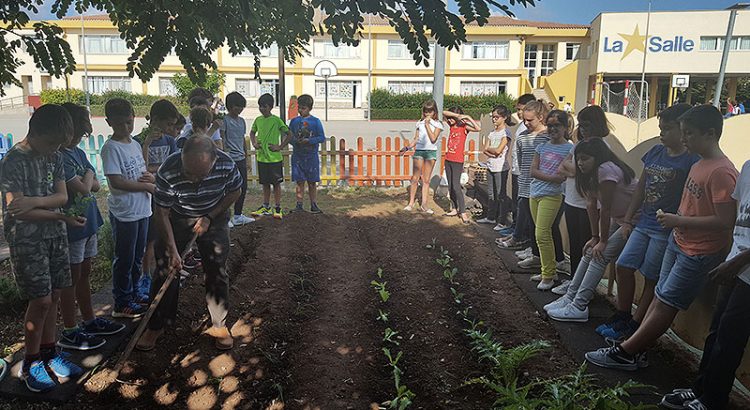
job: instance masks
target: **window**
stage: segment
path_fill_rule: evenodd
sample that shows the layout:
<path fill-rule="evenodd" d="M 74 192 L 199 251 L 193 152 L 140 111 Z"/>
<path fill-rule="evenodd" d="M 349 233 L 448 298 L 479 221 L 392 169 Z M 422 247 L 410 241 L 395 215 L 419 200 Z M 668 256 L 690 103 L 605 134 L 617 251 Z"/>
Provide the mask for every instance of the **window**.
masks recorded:
<path fill-rule="evenodd" d="M 578 58 L 579 52 L 581 45 L 580 43 L 566 43 L 566 60 L 569 61 L 574 60 Z"/>
<path fill-rule="evenodd" d="M 257 95 L 258 84 L 257 80 L 249 79 L 235 79 L 235 91 L 236 91 L 245 97 L 256 97 Z"/>
<path fill-rule="evenodd" d="M 433 81 L 389 81 L 388 84 L 389 91 L 399 94 L 428 93 L 432 93 L 433 89 Z"/>
<path fill-rule="evenodd" d="M 468 42 L 463 47 L 463 59 L 507 60 L 509 57 L 509 41 L 498 41 L 496 42 Z"/>
<path fill-rule="evenodd" d="M 347 81 L 343 80 L 339 81 L 334 81 L 328 80 L 328 94 L 329 98 L 351 100 L 354 96 L 356 89 L 360 87 L 360 81 Z M 325 80 L 315 80 L 315 97 L 324 98 L 325 96 Z"/>
<path fill-rule="evenodd" d="M 260 50 L 260 57 L 278 57 L 278 47 L 275 43 L 268 48 L 264 48 Z M 243 50 L 237 57 L 254 57 L 254 55 L 248 50 Z"/>
<path fill-rule="evenodd" d="M 388 40 L 388 59 L 411 59 L 411 55 L 406 45 L 399 40 Z M 435 52 L 435 43 L 430 41 L 429 46 L 430 59 L 434 58 Z"/>
<path fill-rule="evenodd" d="M 533 85 L 533 80 L 536 76 L 537 59 L 537 55 L 538 47 L 536 44 L 526 44 L 524 52 L 524 68 L 527 69 L 529 79 Z"/>
<path fill-rule="evenodd" d="M 700 50 L 705 51 L 723 51 L 725 40 L 725 36 L 704 36 L 700 38 Z M 730 45 L 730 50 L 734 51 L 739 50 L 750 50 L 750 36 L 744 36 L 740 37 L 736 36 L 732 38 Z"/>
<path fill-rule="evenodd" d="M 478 81 L 466 81 L 468 82 L 461 81 L 461 96 L 484 96 L 497 95 L 503 93 L 505 93 L 507 84 L 505 81 L 490 81 L 486 82 Z"/>
<path fill-rule="evenodd" d="M 540 75 L 546 76 L 554 72 L 555 66 L 555 44 L 542 44 L 540 71 Z"/>
<path fill-rule="evenodd" d="M 314 41 L 313 46 L 313 54 L 315 58 L 359 58 L 359 49 L 356 47 L 343 44 L 336 46 L 329 40 L 323 40 L 321 41 Z"/>
<path fill-rule="evenodd" d="M 171 78 L 167 78 L 161 77 L 159 80 L 159 94 L 162 96 L 177 96 L 177 91 L 172 82 Z"/>
<path fill-rule="evenodd" d="M 131 78 L 126 76 L 125 77 L 119 76 L 108 77 L 104 76 L 89 76 L 87 79 L 88 92 L 95 94 L 101 94 L 107 91 L 119 90 L 131 92 Z"/>
<path fill-rule="evenodd" d="M 91 36 L 87 35 L 84 37 L 79 37 L 79 44 L 80 52 L 83 53 L 84 49 L 84 41 L 85 43 L 85 51 L 89 54 L 101 54 L 105 55 L 112 54 L 127 54 L 128 52 L 125 40 L 115 35 L 95 35 Z"/>

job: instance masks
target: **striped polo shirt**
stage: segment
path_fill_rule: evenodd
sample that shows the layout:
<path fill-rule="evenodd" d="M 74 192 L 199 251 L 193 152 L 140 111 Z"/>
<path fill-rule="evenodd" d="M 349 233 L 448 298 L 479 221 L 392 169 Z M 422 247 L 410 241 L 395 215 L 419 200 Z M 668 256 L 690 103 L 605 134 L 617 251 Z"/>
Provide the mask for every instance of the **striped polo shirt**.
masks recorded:
<path fill-rule="evenodd" d="M 155 204 L 164 208 L 169 208 L 181 215 L 188 217 L 200 217 L 206 215 L 229 193 L 241 189 L 242 183 L 242 177 L 235 163 L 228 154 L 222 151 L 217 151 L 217 159 L 209 175 L 198 183 L 193 183 L 183 175 L 181 154 L 177 153 L 170 155 L 158 170 L 156 177 L 156 187 L 154 195 Z"/>
<path fill-rule="evenodd" d="M 516 141 L 517 153 L 517 157 L 520 170 L 520 174 L 518 178 L 519 197 L 530 198 L 530 187 L 532 179 L 530 172 L 534 156 L 536 152 L 536 147 L 550 140 L 546 132 L 535 135 L 530 134 L 528 130 L 519 135 Z"/>

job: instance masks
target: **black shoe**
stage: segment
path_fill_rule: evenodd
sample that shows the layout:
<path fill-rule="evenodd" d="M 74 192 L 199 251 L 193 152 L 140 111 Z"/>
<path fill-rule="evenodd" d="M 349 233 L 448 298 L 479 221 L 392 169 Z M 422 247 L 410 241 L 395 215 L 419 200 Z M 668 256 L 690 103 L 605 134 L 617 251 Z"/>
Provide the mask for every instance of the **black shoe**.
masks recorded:
<path fill-rule="evenodd" d="M 314 214 L 319 214 L 323 213 L 321 209 L 316 205 L 318 204 L 313 203 L 311 206 L 310 212 Z"/>
<path fill-rule="evenodd" d="M 679 410 L 688 409 L 687 404 L 692 401 L 696 399 L 696 396 L 692 389 L 676 389 L 669 393 L 664 395 L 660 403 L 660 405 L 666 408 L 675 410 Z"/>

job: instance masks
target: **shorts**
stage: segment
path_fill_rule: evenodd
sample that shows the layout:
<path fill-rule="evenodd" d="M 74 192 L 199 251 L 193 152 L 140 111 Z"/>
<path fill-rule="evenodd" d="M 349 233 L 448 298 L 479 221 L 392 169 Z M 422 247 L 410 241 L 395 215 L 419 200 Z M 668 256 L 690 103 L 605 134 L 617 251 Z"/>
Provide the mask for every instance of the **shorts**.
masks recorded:
<path fill-rule="evenodd" d="M 10 256 L 15 280 L 22 298 L 28 300 L 44 297 L 50 294 L 53 289 L 62 289 L 72 286 L 72 281 L 69 261 L 67 236 L 46 239 L 33 243 L 14 244 L 10 246 Z"/>
<path fill-rule="evenodd" d="M 320 161 L 318 155 L 313 156 L 297 157 L 292 156 L 292 180 L 296 182 L 320 182 Z"/>
<path fill-rule="evenodd" d="M 89 237 L 73 242 L 69 242 L 69 256 L 70 264 L 80 264 L 86 259 L 91 258 L 97 255 L 98 238 L 96 233 Z"/>
<path fill-rule="evenodd" d="M 703 290 L 709 279 L 708 273 L 725 260 L 725 254 L 722 252 L 714 254 L 690 256 L 684 253 L 675 242 L 673 234 L 670 234 L 658 282 L 655 291 L 656 297 L 663 303 L 676 309 L 687 310 L 692 303 Z"/>
<path fill-rule="evenodd" d="M 647 280 L 657 281 L 661 270 L 662 262 L 666 250 L 669 233 L 651 231 L 636 227 L 630 235 L 625 246 L 616 262 L 616 266 L 639 271 Z"/>
<path fill-rule="evenodd" d="M 425 160 L 436 160 L 437 158 L 437 151 L 435 150 L 416 150 L 413 156 L 415 159 L 418 158 Z"/>
<path fill-rule="evenodd" d="M 282 183 L 284 179 L 283 174 L 283 162 L 264 163 L 266 162 L 258 162 L 257 164 L 258 168 L 259 182 L 262 185 L 274 185 Z"/>

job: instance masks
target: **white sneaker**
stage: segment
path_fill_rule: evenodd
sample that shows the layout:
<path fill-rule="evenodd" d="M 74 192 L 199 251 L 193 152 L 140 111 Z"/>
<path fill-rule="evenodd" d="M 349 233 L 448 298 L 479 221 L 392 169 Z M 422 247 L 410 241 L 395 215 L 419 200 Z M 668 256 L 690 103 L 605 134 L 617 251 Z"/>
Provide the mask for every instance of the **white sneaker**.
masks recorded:
<path fill-rule="evenodd" d="M 541 291 L 545 291 L 549 290 L 554 287 L 554 280 L 550 279 L 546 280 L 541 280 L 537 286 L 537 289 Z"/>
<path fill-rule="evenodd" d="M 482 224 L 496 224 L 496 221 L 485 217 L 476 221 L 477 223 Z"/>
<path fill-rule="evenodd" d="M 565 280 L 559 285 L 555 287 L 550 291 L 553 293 L 559 295 L 565 295 L 567 292 L 568 288 L 570 284 L 570 280 Z"/>
<path fill-rule="evenodd" d="M 568 304 L 572 303 L 572 300 L 570 299 L 565 295 L 563 295 L 563 296 L 552 302 L 544 306 L 543 309 L 547 312 L 561 308 L 568 305 Z"/>
<path fill-rule="evenodd" d="M 518 266 L 521 268 L 526 269 L 530 269 L 539 268 L 541 267 L 540 258 L 537 256 L 532 256 L 534 255 L 530 256 L 530 257 L 518 262 Z"/>
<path fill-rule="evenodd" d="M 254 218 L 245 216 L 246 215 L 234 215 L 231 221 L 234 226 L 243 225 L 254 222 L 255 220 Z"/>
<path fill-rule="evenodd" d="M 533 255 L 532 247 L 528 247 L 528 248 L 518 251 L 515 252 L 515 255 L 521 260 L 527 259 L 529 257 Z"/>
<path fill-rule="evenodd" d="M 541 274 L 539 274 L 531 276 L 530 280 L 533 281 L 540 282 L 544 280 L 544 279 Z M 555 275 L 549 278 L 549 279 L 553 281 L 559 280 L 557 275 Z"/>
<path fill-rule="evenodd" d="M 231 217 L 230 220 L 228 222 L 228 226 L 230 229 L 234 227 L 234 224 L 232 222 Z"/>
<path fill-rule="evenodd" d="M 492 229 L 495 231 L 500 231 L 507 228 L 508 227 L 499 223 Z"/>
<path fill-rule="evenodd" d="M 554 320 L 558 321 L 567 322 L 587 322 L 589 318 L 589 311 L 587 306 L 584 310 L 580 310 L 571 303 L 564 307 L 557 309 L 547 311 L 549 317 Z"/>
<path fill-rule="evenodd" d="M 565 260 L 556 263 L 556 269 L 557 273 L 568 275 L 572 274 L 571 273 L 571 265 L 570 260 L 566 258 Z"/>

